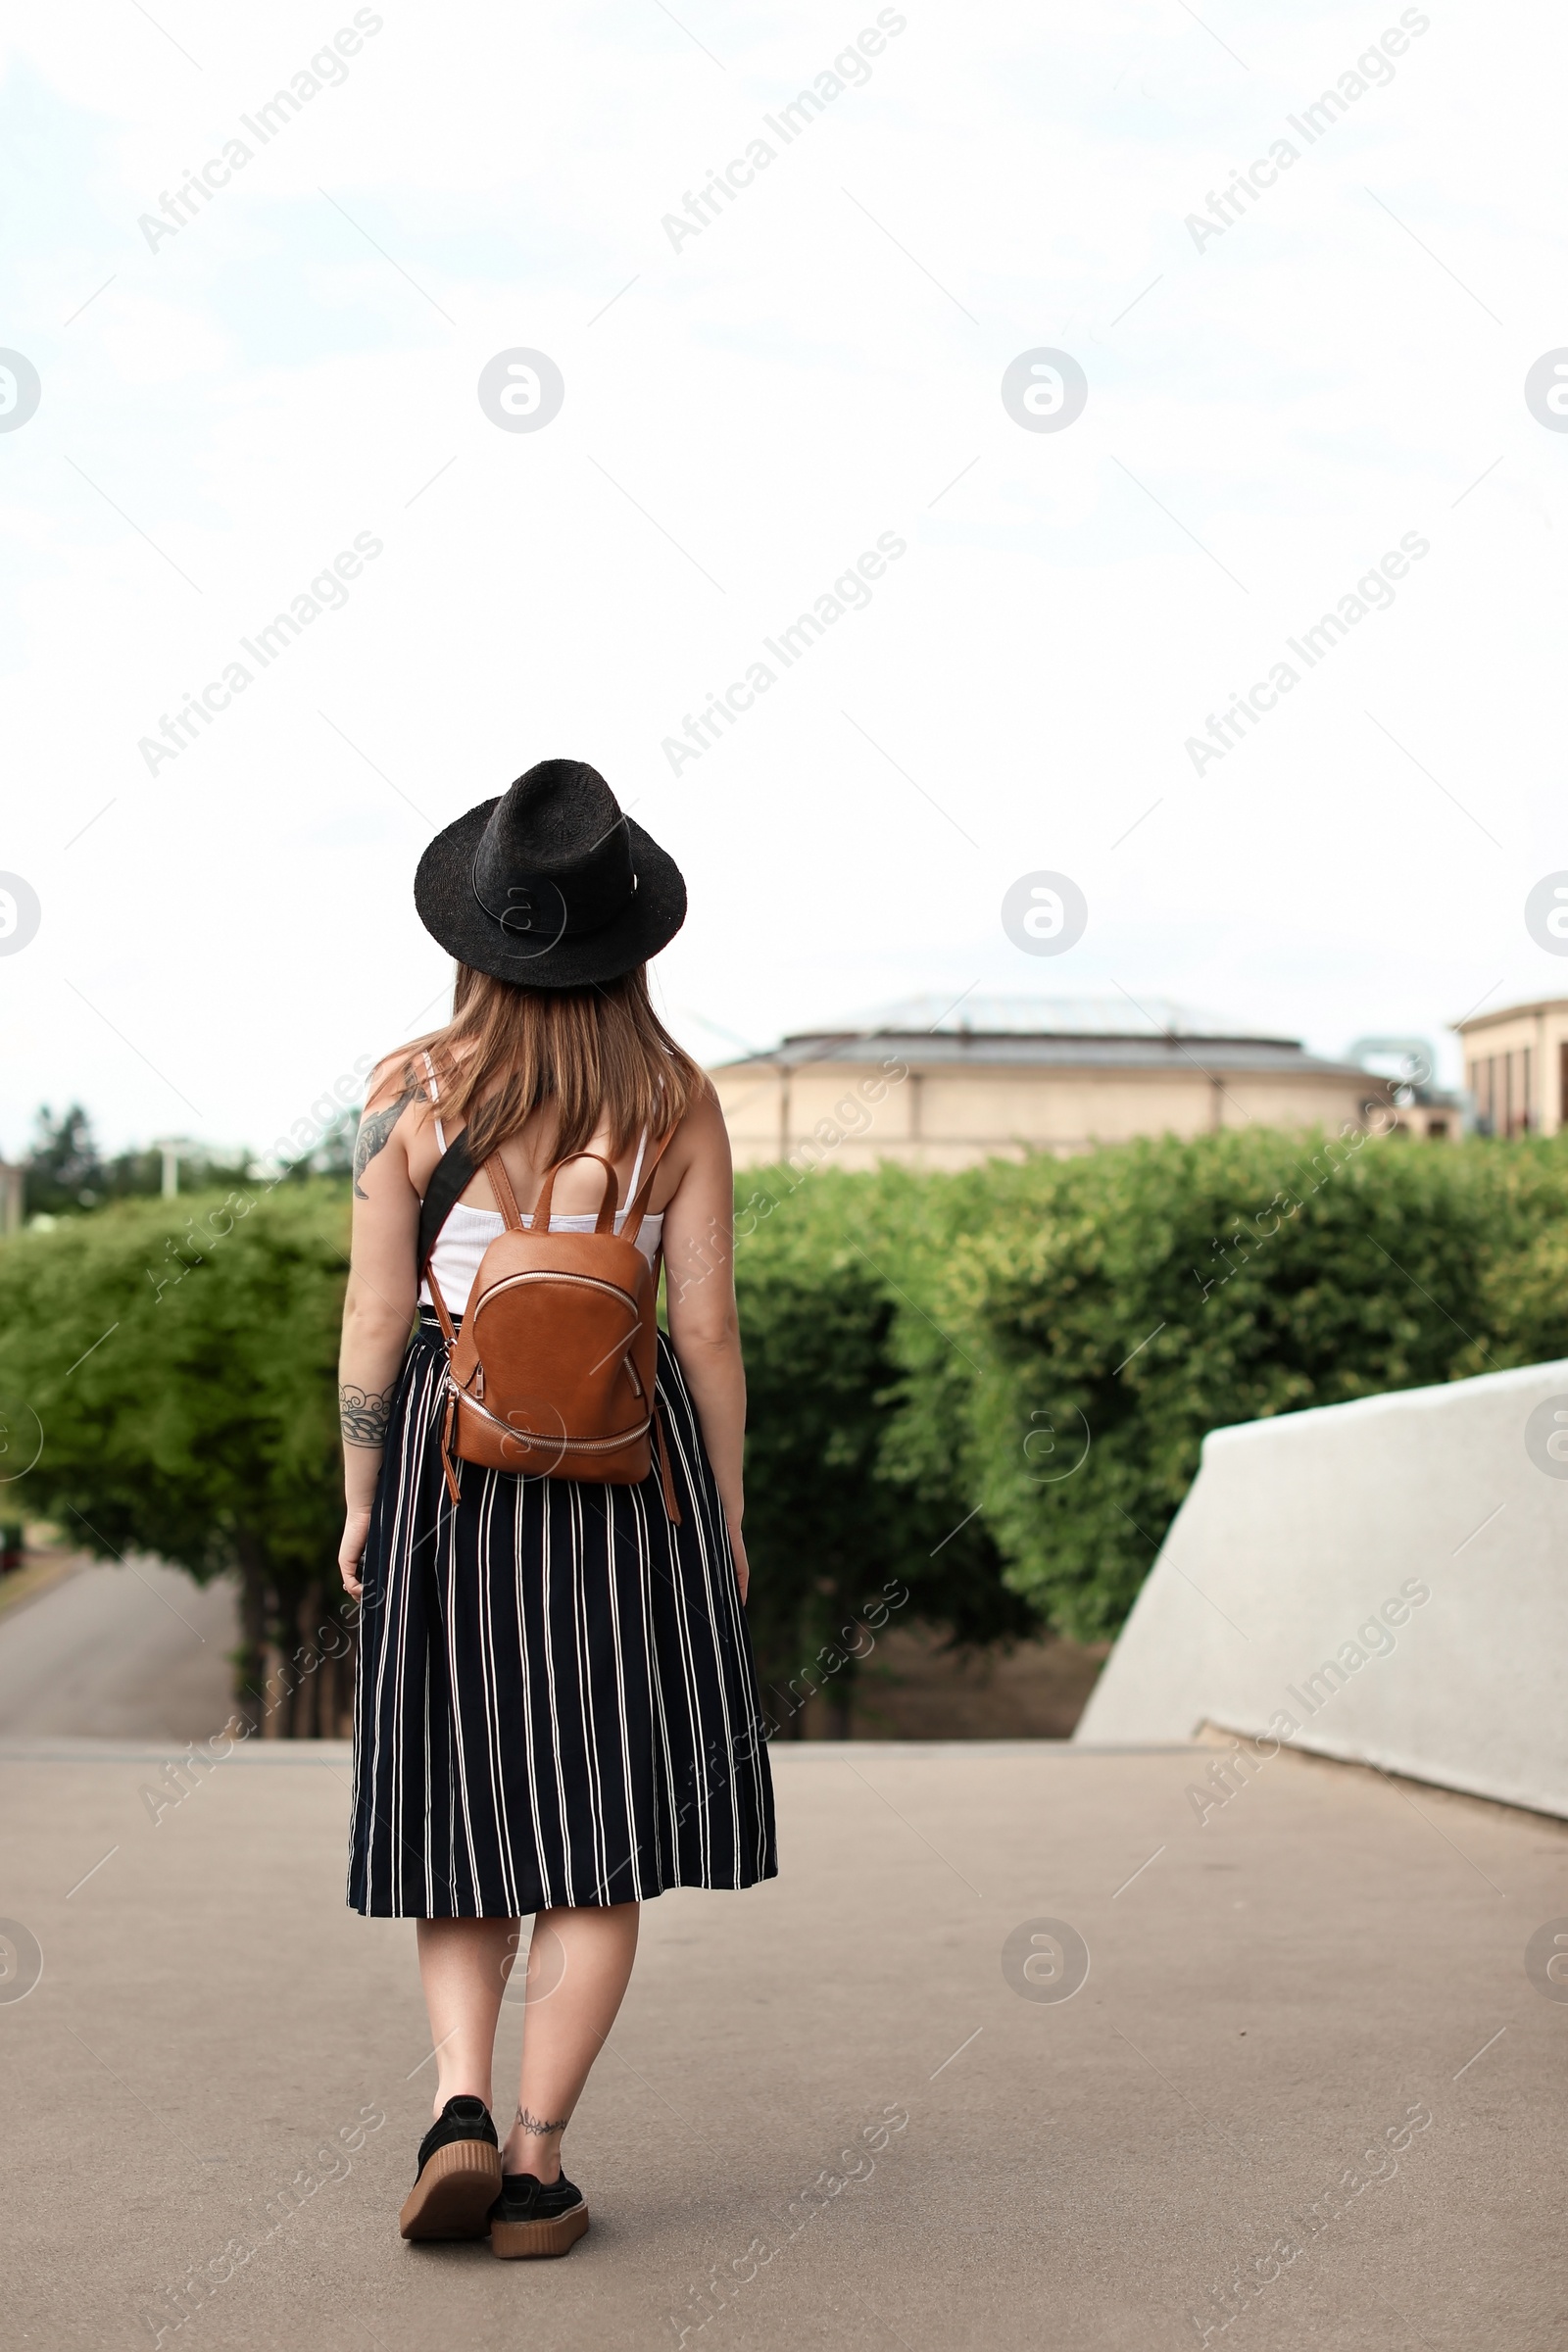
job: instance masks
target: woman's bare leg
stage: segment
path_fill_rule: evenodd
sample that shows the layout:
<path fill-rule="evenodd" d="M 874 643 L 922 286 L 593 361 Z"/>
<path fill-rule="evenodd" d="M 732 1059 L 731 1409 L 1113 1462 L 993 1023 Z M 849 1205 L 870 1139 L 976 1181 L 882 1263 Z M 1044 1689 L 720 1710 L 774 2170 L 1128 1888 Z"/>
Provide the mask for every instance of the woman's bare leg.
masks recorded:
<path fill-rule="evenodd" d="M 561 2174 L 561 2138 L 619 2008 L 634 1964 L 640 1906 L 629 1903 L 606 1907 L 564 1907 L 542 1912 L 535 1919 L 528 1962 L 522 2058 L 516 2117 L 503 2143 L 503 2170 L 529 2174 L 547 2184 Z"/>
<path fill-rule="evenodd" d="M 458 2095 L 478 2096 L 491 2111 L 493 2050 L 509 1957 L 516 1948 L 519 1922 L 512 1919 L 421 1919 L 417 1924 L 419 1967 L 436 2057 L 437 2081 L 433 2105 L 437 2117 L 448 2099 Z"/>

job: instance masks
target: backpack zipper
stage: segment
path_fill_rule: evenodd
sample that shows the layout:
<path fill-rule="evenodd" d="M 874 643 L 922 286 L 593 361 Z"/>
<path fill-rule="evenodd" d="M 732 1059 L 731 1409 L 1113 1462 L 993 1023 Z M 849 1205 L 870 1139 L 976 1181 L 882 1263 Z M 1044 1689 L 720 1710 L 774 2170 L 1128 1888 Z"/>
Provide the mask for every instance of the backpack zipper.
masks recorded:
<path fill-rule="evenodd" d="M 636 1301 L 623 1288 L 601 1278 L 575 1273 L 546 1269 L 536 1269 L 506 1277 L 487 1287 L 477 1303 L 475 1314 L 502 1292 L 518 1285 L 538 1281 L 569 1283 L 602 1290 L 624 1303 L 638 1320 Z"/>
<path fill-rule="evenodd" d="M 621 1434 L 607 1438 L 573 1439 L 563 1434 L 546 1435 L 541 1433 L 520 1431 L 513 1424 L 504 1421 L 468 1396 L 449 1375 L 448 1388 L 468 1409 L 487 1421 L 491 1426 L 519 1443 L 558 1446 L 564 1451 L 618 1450 L 647 1434 L 653 1424 L 651 1415 L 638 1425 Z"/>

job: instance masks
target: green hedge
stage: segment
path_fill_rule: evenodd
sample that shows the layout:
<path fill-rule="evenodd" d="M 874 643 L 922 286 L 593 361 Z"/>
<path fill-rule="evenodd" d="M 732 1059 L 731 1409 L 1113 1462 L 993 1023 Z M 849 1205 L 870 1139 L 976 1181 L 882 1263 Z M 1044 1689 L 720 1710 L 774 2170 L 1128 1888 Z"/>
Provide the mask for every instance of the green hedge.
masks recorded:
<path fill-rule="evenodd" d="M 1195 1471 L 1204 1432 L 1228 1423 L 1568 1353 L 1568 1139 L 1440 1147 L 1394 1139 L 1317 1141 L 1256 1129 L 938 1174 L 750 1171 L 741 1182 L 736 1267 L 751 1394 L 747 1534 L 757 1578 L 752 1617 L 774 1722 L 795 1729 L 807 1690 L 846 1710 L 867 1609 L 921 1617 L 963 1642 L 1016 1635 L 1046 1622 L 1080 1640 L 1108 1637 L 1119 1627 Z M 6 1503 L 64 1524 L 103 1549 L 153 1549 L 204 1576 L 236 1562 L 247 1576 L 246 1673 L 264 1637 L 286 1647 L 300 1612 L 330 1599 L 340 1509 L 332 1395 L 348 1213 L 346 1186 L 321 1179 L 270 1192 L 122 1204 L 0 1245 L 0 1389 L 14 1452 L 38 1414 L 44 1450 Z"/>
<path fill-rule="evenodd" d="M 905 1278 L 910 1298 L 894 1322 L 892 1351 L 904 1374 L 900 1409 L 883 1453 L 884 1468 L 905 1476 L 946 1475 L 983 1508 L 1011 1584 L 1056 1628 L 1083 1641 L 1118 1630 L 1197 1469 L 1201 1439 L 1213 1427 L 1568 1354 L 1568 1142 L 1434 1147 L 1395 1138 L 1310 1139 L 1253 1130 L 1133 1145 L 1063 1162 L 1037 1161 L 938 1180 Z"/>
<path fill-rule="evenodd" d="M 243 1635 L 236 1689 L 261 1690 L 266 1642 L 288 1655 L 341 1610 L 335 1554 L 342 1514 L 335 1374 L 348 1225 L 347 1184 L 322 1181 L 262 1193 L 258 1188 L 117 1204 L 0 1244 L 0 1419 L 19 1463 L 42 1441 L 36 1465 L 4 1492 L 27 1517 L 54 1517 L 70 1539 L 106 1556 L 146 1549 L 183 1566 L 201 1581 L 229 1566 L 241 1571 Z M 289 1695 L 283 1729 L 318 1729 L 314 1711 L 324 1677 Z"/>
<path fill-rule="evenodd" d="M 817 1176 L 802 1181 L 789 1169 L 748 1175 L 738 1189 L 736 1279 L 748 1381 L 746 1537 L 755 1578 L 749 1611 L 770 1720 L 794 1732 L 806 1697 L 816 1689 L 844 1729 L 868 1618 L 919 1616 L 965 1642 L 1037 1631 L 1036 1611 L 1003 1581 L 1002 1561 L 956 1457 L 943 1456 L 894 1475 L 886 1463 L 902 1384 L 893 1339 L 926 1181 L 890 1167 L 875 1177 Z"/>
<path fill-rule="evenodd" d="M 1324 1138 L 1251 1129 L 1133 1144 L 1063 1161 L 995 1162 L 952 1177 L 764 1170 L 747 1188 L 765 1210 L 736 1258 L 752 1378 L 784 1390 L 800 1349 L 795 1328 L 770 1308 L 775 1268 L 862 1291 L 867 1361 L 856 1364 L 848 1425 L 873 1476 L 860 1489 L 896 1530 L 901 1493 L 942 1512 L 980 1508 L 988 1538 L 984 1553 L 948 1559 L 952 1589 L 934 1615 L 958 1629 L 967 1598 L 991 1610 L 990 1565 L 1042 1621 L 1080 1641 L 1112 1637 L 1121 1624 L 1195 1473 L 1206 1431 L 1252 1418 L 1568 1354 L 1568 1139 L 1440 1147 L 1396 1137 Z M 787 1495 L 770 1498 L 766 1541 L 788 1549 Z"/>

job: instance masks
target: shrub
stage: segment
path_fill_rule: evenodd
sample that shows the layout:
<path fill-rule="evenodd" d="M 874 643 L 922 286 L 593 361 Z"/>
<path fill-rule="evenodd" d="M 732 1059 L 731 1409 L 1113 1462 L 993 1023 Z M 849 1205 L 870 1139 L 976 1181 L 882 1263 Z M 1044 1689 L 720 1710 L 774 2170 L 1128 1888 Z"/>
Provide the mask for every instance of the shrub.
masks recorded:
<path fill-rule="evenodd" d="M 18 1446 L 38 1418 L 43 1448 L 25 1483 L 29 1513 L 54 1516 L 85 1547 L 111 1556 L 141 1548 L 183 1566 L 201 1582 L 231 1566 L 240 1572 L 245 1642 L 237 1662 L 241 1690 L 260 1691 L 266 1642 L 288 1653 L 342 1603 L 334 1558 L 342 1512 L 334 1374 L 348 1226 L 347 1186 L 321 1182 L 258 1194 L 248 1191 L 116 1204 L 44 1233 L 23 1233 L 0 1247 L 0 1393 Z M 287 1729 L 302 1729 L 322 1682 L 318 1676 L 289 1701 Z"/>
<path fill-rule="evenodd" d="M 920 1617 L 962 1642 L 1021 1635 L 1048 1623 L 1082 1641 L 1115 1634 L 1195 1474 L 1202 1438 L 1212 1427 L 1568 1353 L 1568 1139 L 1426 1148 L 1389 1139 L 1314 1139 L 1250 1128 L 943 1174 L 748 1171 L 741 1181 L 736 1266 L 750 1391 L 746 1538 L 756 1573 L 750 1612 L 770 1717 L 792 1732 L 813 1689 L 844 1729 L 867 1605 Z M 0 1245 L 0 1402 L 38 1414 L 44 1448 L 25 1485 L 28 1515 L 52 1512 L 93 1548 L 152 1550 L 203 1577 L 236 1565 L 246 1597 L 241 1682 L 258 1688 L 265 1642 L 288 1651 L 338 1598 L 334 1558 L 341 1509 L 333 1385 L 349 1219 L 346 1185 L 313 1177 L 270 1191 L 121 1203 Z M 317 1728 L 310 1693 L 290 1704 L 289 1729 Z M 10 1410 L 13 1446 L 31 1423 Z"/>
<path fill-rule="evenodd" d="M 1568 1348 L 1563 1233 L 1568 1201 L 1568 1143 L 1426 1148 L 1376 1137 L 1324 1140 L 1254 1129 L 1133 1144 L 1066 1161 L 992 1167 L 942 1181 L 929 1224 L 943 1244 L 911 1252 L 890 1344 L 904 1370 L 901 1412 L 884 1449 L 883 1468 L 906 1477 L 943 1477 L 983 1506 L 1011 1584 L 1061 1630 L 1083 1641 L 1115 1634 L 1197 1470 L 1201 1438 L 1214 1427 L 1557 1355 Z"/>
<path fill-rule="evenodd" d="M 891 1167 L 870 1178 L 824 1171 L 803 1182 L 785 1168 L 746 1172 L 737 1223 L 736 1276 L 748 1378 L 746 1543 L 755 1573 L 749 1611 L 770 1716 L 797 1731 L 804 1698 L 821 1687 L 838 1729 L 846 1729 L 863 1611 L 891 1584 L 895 1606 L 941 1626 L 958 1641 L 983 1641 L 1038 1629 L 1034 1610 L 1002 1582 L 1000 1557 L 966 1492 L 956 1460 L 939 1459 L 893 1480 L 883 1469 L 883 1451 L 896 1417 L 898 1369 L 889 1341 L 900 1307 L 898 1283 L 922 1207 L 926 1181 Z"/>

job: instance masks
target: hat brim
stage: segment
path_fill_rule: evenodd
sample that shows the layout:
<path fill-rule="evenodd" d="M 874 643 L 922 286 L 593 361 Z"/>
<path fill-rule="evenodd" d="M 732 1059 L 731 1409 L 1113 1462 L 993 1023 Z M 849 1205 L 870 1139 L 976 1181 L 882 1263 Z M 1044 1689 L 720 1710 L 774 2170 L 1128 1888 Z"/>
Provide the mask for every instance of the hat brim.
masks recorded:
<path fill-rule="evenodd" d="M 478 903 L 473 890 L 473 863 L 479 841 L 500 796 L 473 808 L 435 837 L 421 857 L 415 880 L 416 906 L 422 923 L 440 945 L 465 965 L 519 985 L 546 988 L 581 987 L 616 978 L 657 955 L 683 925 L 687 908 L 686 885 L 676 863 L 632 817 L 624 816 L 637 886 L 625 908 L 610 924 L 592 933 L 535 942 L 510 938 Z"/>

